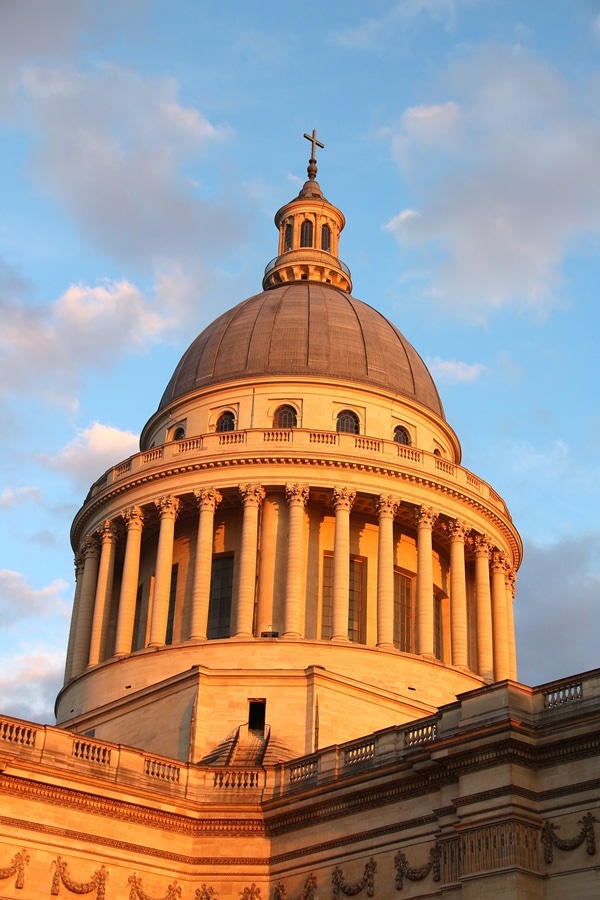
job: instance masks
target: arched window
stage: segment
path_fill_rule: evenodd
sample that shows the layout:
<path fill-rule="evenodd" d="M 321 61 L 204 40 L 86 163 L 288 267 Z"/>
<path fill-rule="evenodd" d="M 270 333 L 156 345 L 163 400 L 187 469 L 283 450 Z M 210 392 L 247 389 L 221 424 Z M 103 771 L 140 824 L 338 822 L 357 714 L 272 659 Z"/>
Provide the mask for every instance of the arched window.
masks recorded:
<path fill-rule="evenodd" d="M 321 230 L 321 248 L 325 251 L 330 252 L 331 248 L 331 232 L 330 228 L 327 224 L 323 224 Z"/>
<path fill-rule="evenodd" d="M 297 414 L 295 409 L 290 405 L 282 405 L 275 412 L 273 424 L 275 428 L 286 429 L 295 428 L 297 425 Z"/>
<path fill-rule="evenodd" d="M 398 425 L 394 429 L 394 442 L 405 445 L 410 446 L 411 442 L 410 434 L 404 426 Z"/>
<path fill-rule="evenodd" d="M 300 240 L 300 247 L 313 247 L 313 224 L 310 220 L 306 219 L 302 223 L 301 227 Z"/>
<path fill-rule="evenodd" d="M 339 432 L 355 434 L 359 434 L 359 430 L 360 424 L 358 416 L 353 412 L 349 410 L 343 410 L 338 414 L 336 430 Z"/>
<path fill-rule="evenodd" d="M 292 249 L 293 227 L 291 223 L 288 223 L 285 228 L 284 243 L 284 250 L 288 251 Z"/>
<path fill-rule="evenodd" d="M 178 426 L 175 430 L 173 437 L 173 441 L 182 441 L 185 437 L 185 428 L 182 426 Z"/>
<path fill-rule="evenodd" d="M 219 432 L 226 432 L 235 430 L 235 416 L 233 412 L 228 410 L 222 413 L 217 420 L 216 431 Z"/>

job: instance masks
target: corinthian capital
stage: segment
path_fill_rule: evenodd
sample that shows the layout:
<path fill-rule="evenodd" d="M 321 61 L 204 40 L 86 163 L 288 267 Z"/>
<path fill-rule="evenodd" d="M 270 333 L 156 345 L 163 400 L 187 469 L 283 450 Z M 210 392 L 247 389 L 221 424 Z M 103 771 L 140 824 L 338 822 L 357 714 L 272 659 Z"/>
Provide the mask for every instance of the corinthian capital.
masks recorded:
<path fill-rule="evenodd" d="M 376 507 L 379 518 L 393 518 L 401 501 L 391 496 L 393 495 L 380 495 L 376 502 Z"/>
<path fill-rule="evenodd" d="M 350 511 L 352 508 L 356 495 L 356 491 L 344 486 L 337 486 L 333 488 L 332 495 L 332 501 L 336 511 L 339 509 Z"/>
<path fill-rule="evenodd" d="M 506 555 L 501 551 L 496 548 L 492 552 L 490 565 L 492 572 L 501 572 L 506 573 L 508 569 L 508 561 Z"/>
<path fill-rule="evenodd" d="M 86 534 L 81 544 L 80 553 L 85 560 L 94 556 L 98 556 L 99 551 L 97 537 L 92 534 Z"/>
<path fill-rule="evenodd" d="M 143 513 L 141 508 L 133 505 L 122 512 L 122 516 L 126 524 L 128 530 L 142 530 L 144 519 Z"/>
<path fill-rule="evenodd" d="M 117 530 L 112 521 L 107 518 L 97 530 L 97 534 L 102 544 L 115 542 L 117 538 Z"/>
<path fill-rule="evenodd" d="M 302 483 L 295 483 L 291 484 L 286 484 L 285 488 L 286 492 L 286 498 L 289 505 L 300 506 L 305 507 L 309 497 L 310 490 L 308 484 Z"/>
<path fill-rule="evenodd" d="M 464 520 L 457 519 L 449 521 L 447 528 L 447 531 L 451 541 L 456 541 L 464 543 L 465 539 L 472 529 Z"/>
<path fill-rule="evenodd" d="M 415 520 L 419 528 L 422 527 L 433 529 L 439 514 L 434 511 L 433 507 L 421 506 L 414 511 Z"/>
<path fill-rule="evenodd" d="M 244 507 L 251 506 L 260 507 L 260 505 L 265 496 L 265 491 L 261 484 L 248 484 L 244 485 L 239 485 L 239 489 Z"/>
<path fill-rule="evenodd" d="M 214 513 L 222 499 L 222 495 L 216 488 L 212 487 L 210 488 L 204 488 L 193 491 L 196 498 L 199 510 L 208 510 Z"/>
<path fill-rule="evenodd" d="M 492 546 L 486 535 L 475 535 L 473 539 L 473 544 L 476 557 L 485 557 L 489 559 L 492 550 Z"/>
<path fill-rule="evenodd" d="M 160 518 L 171 518 L 176 519 L 180 508 L 180 503 L 179 499 L 170 495 L 166 495 L 155 500 L 155 505 L 159 513 Z"/>

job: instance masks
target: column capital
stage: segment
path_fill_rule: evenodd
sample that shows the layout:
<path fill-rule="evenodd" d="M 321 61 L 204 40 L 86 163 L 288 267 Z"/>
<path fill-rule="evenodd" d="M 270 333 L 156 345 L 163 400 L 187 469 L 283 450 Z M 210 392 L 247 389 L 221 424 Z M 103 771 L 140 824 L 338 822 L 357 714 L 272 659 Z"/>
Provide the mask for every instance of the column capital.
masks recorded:
<path fill-rule="evenodd" d="M 492 551 L 492 546 L 487 536 L 485 535 L 475 535 L 473 539 L 473 544 L 476 557 L 481 557 L 489 559 Z"/>
<path fill-rule="evenodd" d="M 252 484 L 248 483 L 248 484 L 238 486 L 244 507 L 260 507 L 261 503 L 265 496 L 265 491 L 261 484 L 256 483 Z"/>
<path fill-rule="evenodd" d="M 493 572 L 501 572 L 505 574 L 508 570 L 508 561 L 506 556 L 503 552 L 496 548 L 492 550 L 490 560 L 490 567 Z"/>
<path fill-rule="evenodd" d="M 310 489 L 308 484 L 304 483 L 290 483 L 285 485 L 286 499 L 290 506 L 298 506 L 305 507 L 309 497 Z"/>
<path fill-rule="evenodd" d="M 196 499 L 199 510 L 208 510 L 214 513 L 217 507 L 220 503 L 222 499 L 222 494 L 214 487 L 202 488 L 194 491 L 194 495 Z"/>
<path fill-rule="evenodd" d="M 449 522 L 447 526 L 447 532 L 451 540 L 464 543 L 466 538 L 471 531 L 471 527 L 464 520 L 454 519 Z"/>
<path fill-rule="evenodd" d="M 85 554 L 81 551 L 76 552 L 74 558 L 75 576 L 76 582 L 82 573 L 84 569 L 85 561 Z"/>
<path fill-rule="evenodd" d="M 376 508 L 379 518 L 394 518 L 396 512 L 400 504 L 400 500 L 392 497 L 392 495 L 385 495 L 381 494 L 376 501 Z"/>
<path fill-rule="evenodd" d="M 83 539 L 80 549 L 80 554 L 83 556 L 84 560 L 94 557 L 98 558 L 99 554 L 99 550 L 97 537 L 93 534 L 89 533 Z"/>
<path fill-rule="evenodd" d="M 514 599 L 516 591 L 516 571 L 513 567 L 508 567 L 506 573 L 506 581 L 511 590 L 513 598 Z"/>
<path fill-rule="evenodd" d="M 171 495 L 166 495 L 156 499 L 154 502 L 161 519 L 168 518 L 176 519 L 180 508 L 180 502 L 178 498 Z"/>
<path fill-rule="evenodd" d="M 432 531 L 439 514 L 436 513 L 432 507 L 419 506 L 414 512 L 414 517 L 418 527 L 426 528 Z"/>
<path fill-rule="evenodd" d="M 131 506 L 123 511 L 121 515 L 125 522 L 128 531 L 137 529 L 141 531 L 143 529 L 144 517 L 142 509 L 136 506 Z"/>
<path fill-rule="evenodd" d="M 332 501 L 336 511 L 339 509 L 351 511 L 356 495 L 356 491 L 344 486 L 334 486 L 332 493 Z"/>
<path fill-rule="evenodd" d="M 117 529 L 111 520 L 107 519 L 102 524 L 97 530 L 96 532 L 100 540 L 101 544 L 117 542 Z"/>

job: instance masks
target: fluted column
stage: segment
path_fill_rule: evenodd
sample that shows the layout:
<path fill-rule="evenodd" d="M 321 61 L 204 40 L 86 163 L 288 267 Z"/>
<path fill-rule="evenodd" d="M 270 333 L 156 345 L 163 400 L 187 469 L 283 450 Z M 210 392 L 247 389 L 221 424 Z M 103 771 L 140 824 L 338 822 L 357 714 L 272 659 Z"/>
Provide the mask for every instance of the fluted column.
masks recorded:
<path fill-rule="evenodd" d="M 390 495 L 382 495 L 378 498 L 377 507 L 379 528 L 378 537 L 377 603 L 377 646 L 389 649 L 394 649 L 394 557 L 393 526 L 394 518 L 399 502 Z"/>
<path fill-rule="evenodd" d="M 121 514 L 126 524 L 127 534 L 120 595 L 115 650 L 115 656 L 122 656 L 127 655 L 132 652 L 133 633 L 135 618 L 139 575 L 141 544 L 144 518 L 142 511 L 139 507 L 134 506 L 127 509 Z"/>
<path fill-rule="evenodd" d="M 160 515 L 160 523 L 155 574 L 154 596 L 152 608 L 152 614 L 149 647 L 161 647 L 165 645 L 170 590 L 172 573 L 174 538 L 175 523 L 180 507 L 179 499 L 170 495 L 166 495 L 154 501 Z"/>
<path fill-rule="evenodd" d="M 476 612 L 477 624 L 477 646 L 478 674 L 483 678 L 491 682 L 494 676 L 493 661 L 492 624 L 490 579 L 489 560 L 491 547 L 485 536 L 476 536 L 474 541 L 475 549 Z"/>
<path fill-rule="evenodd" d="M 513 680 L 517 680 L 517 662 L 515 632 L 514 619 L 514 601 L 516 586 L 516 573 L 514 569 L 509 568 L 506 574 L 505 588 L 506 592 L 507 626 L 509 645 L 509 677 Z"/>
<path fill-rule="evenodd" d="M 434 633 L 434 608 L 432 542 L 432 533 L 437 515 L 431 507 L 421 507 L 414 512 L 417 525 L 417 583 L 416 587 L 417 601 L 417 653 L 434 658 L 435 654 Z"/>
<path fill-rule="evenodd" d="M 70 627 L 65 667 L 65 683 L 69 681 L 72 676 L 73 660 L 73 656 L 77 632 L 77 625 L 80 608 L 82 587 L 83 583 L 84 561 L 84 557 L 81 552 L 77 552 L 74 559 L 75 569 L 75 592 Z"/>
<path fill-rule="evenodd" d="M 450 596 L 452 664 L 457 667 L 468 669 L 468 632 L 465 557 L 465 539 L 471 529 L 465 522 L 457 519 L 449 523 L 448 531 L 450 538 Z"/>
<path fill-rule="evenodd" d="M 291 638 L 300 638 L 304 635 L 303 618 L 303 601 L 302 590 L 304 582 L 303 571 L 305 560 L 304 533 L 305 508 L 309 495 L 309 485 L 295 483 L 286 485 L 286 495 L 289 519 L 285 609 L 285 616 L 284 637 Z"/>
<path fill-rule="evenodd" d="M 496 549 L 492 554 L 491 565 L 491 589 L 493 642 L 494 681 L 500 681 L 510 677 L 508 622 L 506 604 L 506 579 L 507 561 L 505 555 Z"/>
<path fill-rule="evenodd" d="M 72 666 L 72 677 L 76 676 L 84 670 L 88 662 L 94 606 L 98 576 L 99 553 L 97 539 L 94 535 L 88 534 L 83 541 L 81 551 L 84 561 L 84 567 L 79 607 L 73 651 Z"/>
<path fill-rule="evenodd" d="M 257 559 L 258 519 L 260 506 L 265 496 L 265 492 L 262 486 L 258 484 L 239 485 L 244 510 L 242 529 L 238 592 L 238 600 L 235 620 L 236 624 L 235 636 L 240 637 L 252 636 L 253 630 L 254 607 Z"/>
<path fill-rule="evenodd" d="M 332 497 L 335 513 L 334 555 L 333 564 L 333 623 L 331 640 L 348 641 L 350 553 L 350 513 L 356 496 L 356 492 L 346 487 L 334 487 Z"/>
<path fill-rule="evenodd" d="M 101 551 L 90 644 L 88 668 L 99 664 L 107 612 L 110 603 L 113 585 L 115 556 L 117 537 L 117 531 L 111 520 L 106 520 L 98 530 L 101 546 Z"/>
<path fill-rule="evenodd" d="M 215 487 L 198 490 L 194 492 L 199 508 L 199 518 L 192 600 L 192 611 L 189 640 L 206 640 L 211 584 L 214 519 L 216 508 L 222 499 L 222 495 Z"/>

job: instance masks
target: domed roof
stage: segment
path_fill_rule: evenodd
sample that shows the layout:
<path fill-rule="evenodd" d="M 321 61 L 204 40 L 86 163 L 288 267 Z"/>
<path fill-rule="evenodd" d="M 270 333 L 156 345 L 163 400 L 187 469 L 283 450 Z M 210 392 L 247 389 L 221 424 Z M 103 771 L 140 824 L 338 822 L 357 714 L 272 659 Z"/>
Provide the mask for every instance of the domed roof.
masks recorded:
<path fill-rule="evenodd" d="M 444 418 L 443 408 L 432 377 L 420 356 L 395 326 L 376 310 L 342 290 L 326 283 L 299 280 L 273 287 L 249 298 L 217 318 L 195 339 L 178 364 L 160 402 L 160 410 L 173 401 L 205 387 L 250 377 L 315 377 L 345 381 L 385 389 L 417 402 Z"/>

